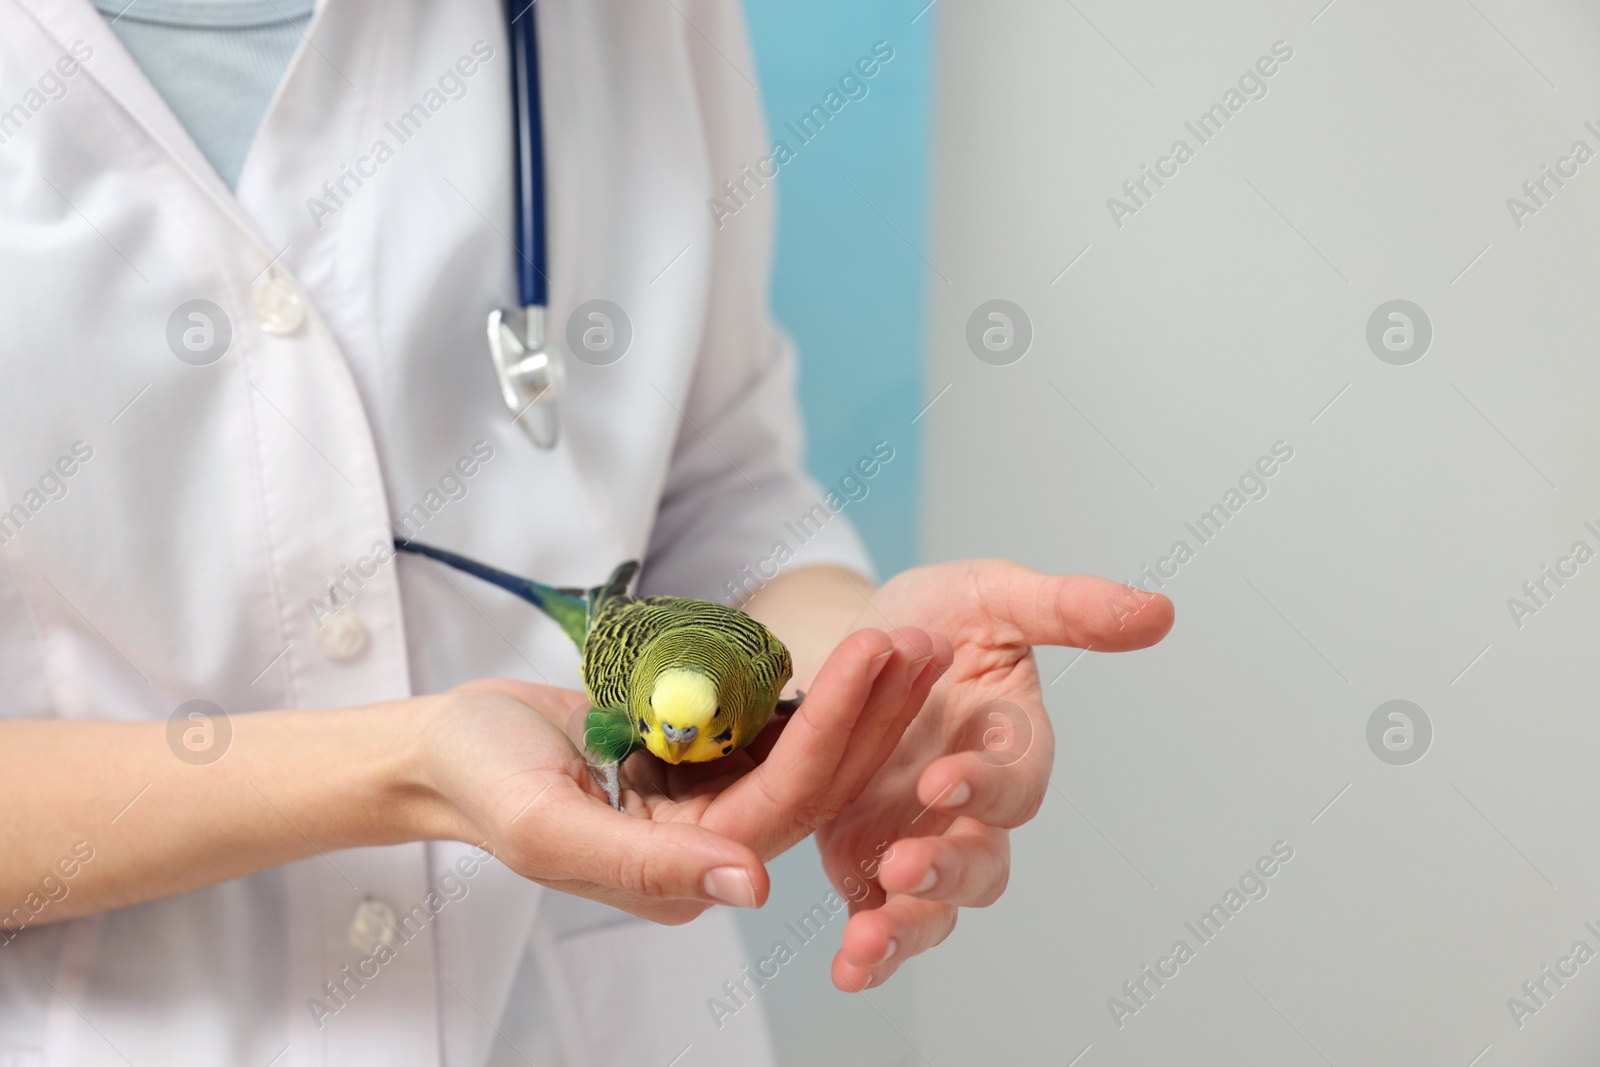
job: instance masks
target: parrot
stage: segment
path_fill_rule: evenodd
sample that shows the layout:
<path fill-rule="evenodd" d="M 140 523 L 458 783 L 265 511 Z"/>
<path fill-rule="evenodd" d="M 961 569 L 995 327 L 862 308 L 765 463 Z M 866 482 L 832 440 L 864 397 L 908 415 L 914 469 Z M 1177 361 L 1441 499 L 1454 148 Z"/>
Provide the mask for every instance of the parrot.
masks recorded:
<path fill-rule="evenodd" d="M 709 762 L 750 745 L 776 715 L 791 715 L 805 698 L 779 699 L 794 670 L 789 650 L 766 626 L 742 611 L 705 600 L 671 596 L 633 596 L 627 592 L 640 568 L 638 561 L 622 562 L 602 585 L 587 589 L 549 586 L 499 570 L 463 556 L 417 542 L 396 540 L 396 549 L 424 556 L 489 582 L 531 603 L 558 625 L 579 649 L 584 688 L 591 705 L 585 719 L 584 742 L 611 806 L 621 810 L 618 765 L 641 748 L 670 764 Z"/>

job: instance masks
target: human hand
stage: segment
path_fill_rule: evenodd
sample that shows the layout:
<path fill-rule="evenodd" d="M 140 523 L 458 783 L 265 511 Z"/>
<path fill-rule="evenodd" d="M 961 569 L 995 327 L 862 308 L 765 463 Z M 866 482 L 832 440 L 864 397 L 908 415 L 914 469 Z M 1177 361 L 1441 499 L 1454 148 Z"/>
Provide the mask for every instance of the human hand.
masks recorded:
<path fill-rule="evenodd" d="M 1094 576 L 1046 576 L 1009 561 L 967 561 L 913 569 L 897 576 L 872 595 L 857 624 L 914 625 L 949 636 L 955 659 L 888 761 L 854 802 L 816 835 L 826 871 L 840 892 L 850 898 L 851 915 L 832 969 L 835 986 L 851 993 L 880 984 L 910 958 L 940 943 L 953 930 L 959 907 L 985 907 L 999 898 L 1010 874 L 1009 830 L 1033 818 L 1042 803 L 1053 763 L 1054 741 L 1031 646 L 1046 644 L 1105 651 L 1145 648 L 1164 638 L 1174 619 L 1170 600 Z"/>
<path fill-rule="evenodd" d="M 795 844 L 847 806 L 881 767 L 950 658 L 948 644 L 911 629 L 894 635 L 866 629 L 843 642 L 820 671 L 802 706 L 782 730 L 765 734 L 745 750 L 711 763 L 668 766 L 647 753 L 636 754 L 620 767 L 625 812 L 612 810 L 579 748 L 588 701 L 578 692 L 506 679 L 478 681 L 430 699 L 422 730 L 426 782 L 454 811 L 452 836 L 485 846 L 511 869 L 548 887 L 587 897 L 664 924 L 687 922 L 715 902 L 755 908 L 770 890 L 764 862 Z M 944 648 L 930 657 L 924 650 L 937 644 Z"/>

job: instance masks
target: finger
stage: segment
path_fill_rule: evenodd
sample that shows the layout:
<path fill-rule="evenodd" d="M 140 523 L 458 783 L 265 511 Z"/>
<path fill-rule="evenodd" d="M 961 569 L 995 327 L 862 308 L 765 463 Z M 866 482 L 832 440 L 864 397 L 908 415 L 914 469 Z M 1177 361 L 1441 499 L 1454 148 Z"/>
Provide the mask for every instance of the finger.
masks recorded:
<path fill-rule="evenodd" d="M 885 836 L 882 827 L 859 820 L 850 820 L 849 825 L 831 824 L 817 834 L 816 841 L 824 872 L 840 897 L 848 903 L 851 916 L 863 910 L 881 907 L 887 898 L 877 881 L 880 862 L 892 847 L 892 838 Z"/>
<path fill-rule="evenodd" d="M 916 789 L 919 801 L 933 811 L 968 816 L 997 827 L 1016 828 L 1034 817 L 1043 803 L 1054 759 L 1054 737 L 1045 712 L 1008 703 L 1004 708 L 986 713 L 990 717 L 968 730 L 983 748 L 950 754 L 934 761 L 922 770 Z M 1026 717 L 1015 722 L 1006 722 L 990 727 L 994 715 Z M 991 746 L 986 743 L 990 733 L 1007 734 Z"/>
<path fill-rule="evenodd" d="M 541 881 L 582 881 L 648 899 L 699 901 L 757 908 L 766 898 L 771 884 L 761 859 L 748 847 L 688 821 L 661 822 L 624 815 L 591 796 L 570 779 L 559 779 L 515 818 L 509 830 L 520 839 L 527 861 L 515 865 L 523 874 Z"/>
<path fill-rule="evenodd" d="M 754 763 L 758 765 L 766 760 L 787 724 L 788 716 L 775 716 L 757 738 L 740 751 Z"/>
<path fill-rule="evenodd" d="M 841 948 L 832 962 L 832 978 L 836 988 L 846 992 L 857 992 L 880 985 L 909 959 L 936 946 L 948 937 L 955 927 L 958 913 L 956 907 L 912 897 L 898 896 L 890 899 L 883 907 L 859 913 L 850 919 L 843 934 Z"/>
<path fill-rule="evenodd" d="M 987 907 L 1001 896 L 1009 879 L 1010 857 L 1009 833 L 971 819 L 959 818 L 941 835 L 906 838 L 896 842 L 881 864 L 878 881 L 888 894 L 907 894 L 926 900 L 967 907 Z"/>
<path fill-rule="evenodd" d="M 504 696 L 523 704 L 538 712 L 580 746 L 583 741 L 583 714 L 590 706 L 584 694 L 575 691 L 509 678 L 486 678 L 472 681 L 456 687 L 456 691 L 487 692 Z"/>
<path fill-rule="evenodd" d="M 915 630 L 896 630 L 897 652 L 877 678 L 831 783 L 830 807 L 837 811 L 855 798 L 893 753 L 906 729 L 919 712 L 932 687 L 955 660 L 951 643 L 942 635 Z"/>
<path fill-rule="evenodd" d="M 880 630 L 864 630 L 851 635 L 835 649 L 821 670 L 801 707 L 791 718 L 766 760 L 718 797 L 707 823 L 732 836 L 765 846 L 789 834 L 794 823 L 814 816 L 819 797 L 823 796 L 879 676 L 895 656 L 898 644 Z"/>
<path fill-rule="evenodd" d="M 893 652 L 877 676 L 855 719 L 848 737 L 834 737 L 829 746 L 837 755 L 837 761 L 809 794 L 800 818 L 810 828 L 830 820 L 860 794 L 870 778 L 894 750 L 937 675 L 953 658 L 948 642 L 915 628 L 898 628 L 892 633 Z"/>
<path fill-rule="evenodd" d="M 1147 647 L 1161 640 L 1173 626 L 1174 606 L 1167 597 L 1103 578 L 1083 575 L 1049 576 L 1008 561 L 987 561 L 971 565 L 980 600 L 999 624 L 1012 629 L 1011 639 L 1018 644 L 1063 646 L 1108 651 L 1124 651 Z"/>
<path fill-rule="evenodd" d="M 741 750 L 753 763 L 760 764 L 766 760 L 793 716 L 793 713 L 786 714 L 776 713 L 755 740 Z"/>

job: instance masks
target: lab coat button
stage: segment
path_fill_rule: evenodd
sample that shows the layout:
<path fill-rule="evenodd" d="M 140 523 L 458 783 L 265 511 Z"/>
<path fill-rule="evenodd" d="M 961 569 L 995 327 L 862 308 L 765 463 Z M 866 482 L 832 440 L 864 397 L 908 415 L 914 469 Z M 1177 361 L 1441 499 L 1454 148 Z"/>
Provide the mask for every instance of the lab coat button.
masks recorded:
<path fill-rule="evenodd" d="M 351 659 L 361 652 L 367 641 L 367 629 L 361 619 L 350 608 L 346 607 L 322 620 L 314 633 L 314 639 L 319 649 L 332 661 L 345 661 Z"/>
<path fill-rule="evenodd" d="M 349 943 L 364 956 L 370 955 L 381 946 L 392 948 L 397 938 L 395 912 L 388 904 L 376 898 L 366 897 L 357 905 L 348 932 Z"/>
<path fill-rule="evenodd" d="M 263 330 L 271 334 L 284 335 L 294 332 L 303 322 L 305 314 L 304 302 L 291 283 L 280 277 L 274 276 L 255 290 L 251 299 Z"/>

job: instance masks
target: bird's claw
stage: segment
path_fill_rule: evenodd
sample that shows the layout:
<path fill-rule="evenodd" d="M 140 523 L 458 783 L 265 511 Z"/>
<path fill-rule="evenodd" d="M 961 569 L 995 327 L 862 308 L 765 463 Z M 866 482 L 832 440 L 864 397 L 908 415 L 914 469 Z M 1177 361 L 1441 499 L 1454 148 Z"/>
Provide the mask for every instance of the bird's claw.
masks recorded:
<path fill-rule="evenodd" d="M 618 764 L 612 763 L 603 765 L 590 764 L 591 773 L 597 782 L 605 792 L 609 802 L 614 810 L 622 811 L 620 791 Z"/>

